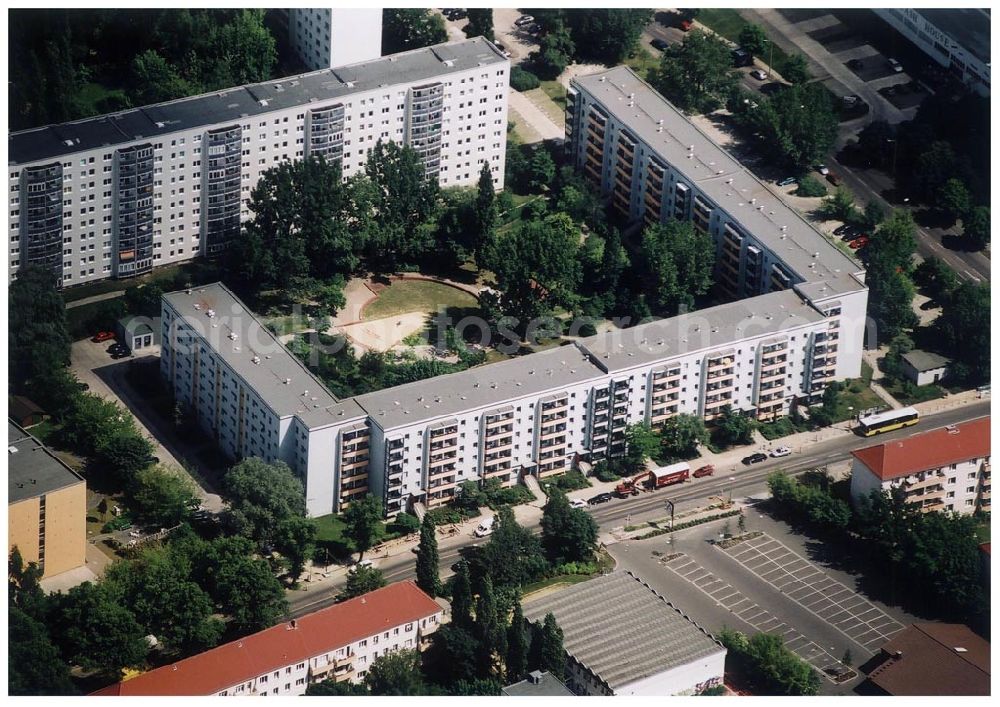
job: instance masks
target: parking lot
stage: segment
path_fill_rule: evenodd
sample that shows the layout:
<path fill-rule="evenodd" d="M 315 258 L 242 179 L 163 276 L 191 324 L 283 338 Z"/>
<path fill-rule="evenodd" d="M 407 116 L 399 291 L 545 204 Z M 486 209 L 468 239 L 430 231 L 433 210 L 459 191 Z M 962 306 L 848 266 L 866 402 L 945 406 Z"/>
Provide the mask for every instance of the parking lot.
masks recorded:
<path fill-rule="evenodd" d="M 814 565 L 765 533 L 757 538 L 745 541 L 722 551 L 790 599 L 807 609 L 873 654 L 893 635 L 904 628 L 902 624 L 889 616 L 863 597 L 827 575 Z"/>

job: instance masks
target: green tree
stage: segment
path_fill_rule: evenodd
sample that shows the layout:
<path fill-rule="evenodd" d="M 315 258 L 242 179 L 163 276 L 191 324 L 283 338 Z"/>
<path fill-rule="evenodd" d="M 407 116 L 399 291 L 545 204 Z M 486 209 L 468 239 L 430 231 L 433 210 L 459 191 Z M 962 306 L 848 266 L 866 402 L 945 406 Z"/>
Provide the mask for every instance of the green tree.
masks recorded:
<path fill-rule="evenodd" d="M 476 601 L 476 613 L 473 634 L 477 641 L 477 665 L 479 669 L 479 677 L 485 679 L 492 677 L 497 671 L 497 657 L 502 658 L 506 652 L 506 640 L 505 625 L 501 625 L 492 582 L 488 575 L 482 578 L 479 592 Z"/>
<path fill-rule="evenodd" d="M 43 621 L 46 615 L 48 605 L 47 596 L 41 588 L 40 583 L 43 573 L 36 562 L 25 563 L 18 547 L 14 545 L 9 555 L 8 568 L 8 598 L 9 606 L 20 609 L 33 619 Z"/>
<path fill-rule="evenodd" d="M 10 606 L 8 613 L 8 691 L 10 695 L 21 696 L 31 695 L 35 696 L 72 695 L 77 692 L 70 680 L 68 667 L 62 660 L 58 650 L 51 640 L 45 625 L 15 606 Z"/>
<path fill-rule="evenodd" d="M 483 263 L 486 246 L 493 240 L 499 219 L 495 191 L 491 169 L 488 161 L 484 161 L 480 174 L 473 211 L 474 215 L 474 251 L 477 263 Z"/>
<path fill-rule="evenodd" d="M 557 565 L 569 562 L 587 562 L 592 560 L 597 544 L 598 527 L 595 520 L 584 510 L 571 508 L 565 495 L 561 489 L 553 486 L 549 488 L 549 496 L 544 508 L 541 522 L 542 534 L 542 544 L 551 563 Z"/>
<path fill-rule="evenodd" d="M 389 652 L 376 658 L 369 667 L 364 682 L 372 695 L 385 696 L 418 696 L 423 694 L 426 688 L 420 668 L 420 653 L 413 649 L 403 649 Z"/>
<path fill-rule="evenodd" d="M 963 231 L 965 236 L 980 250 L 984 249 L 989 245 L 991 233 L 990 226 L 990 211 L 989 207 L 983 206 L 975 206 L 963 219 Z"/>
<path fill-rule="evenodd" d="M 305 516 L 305 494 L 301 482 L 284 462 L 267 463 L 259 458 L 253 457 L 244 460 L 231 468 L 224 477 L 223 486 L 230 500 L 227 523 L 234 531 L 257 542 L 260 548 L 270 548 L 275 545 L 280 524 L 288 518 Z"/>
<path fill-rule="evenodd" d="M 747 23 L 740 31 L 738 38 L 738 45 L 755 57 L 759 57 L 763 56 L 768 47 L 769 41 L 766 34 L 761 26 L 753 23 Z"/>
<path fill-rule="evenodd" d="M 715 421 L 717 440 L 725 446 L 748 444 L 752 442 L 755 427 L 753 419 L 739 411 L 733 409 L 729 404 L 722 408 L 719 416 Z"/>
<path fill-rule="evenodd" d="M 482 36 L 490 41 L 494 41 L 493 8 L 467 8 L 468 22 L 464 29 L 465 34 L 469 38 L 478 36 Z"/>
<path fill-rule="evenodd" d="M 386 581 L 381 570 L 370 566 L 356 566 L 348 572 L 345 587 L 338 596 L 338 600 L 342 601 L 363 595 L 387 585 Z"/>
<path fill-rule="evenodd" d="M 811 175 L 807 174 L 800 178 L 795 192 L 796 196 L 811 197 L 827 196 L 827 189 L 821 182 Z"/>
<path fill-rule="evenodd" d="M 165 528 L 173 527 L 188 518 L 190 514 L 190 506 L 197 498 L 194 485 L 188 476 L 163 466 L 154 466 L 139 471 L 128 485 L 126 491 L 126 504 L 137 520 L 153 525 Z"/>
<path fill-rule="evenodd" d="M 433 598 L 440 593 L 441 585 L 438 566 L 439 560 L 437 541 L 435 527 L 430 517 L 425 515 L 420 530 L 420 539 L 417 550 L 416 565 L 416 585 Z"/>
<path fill-rule="evenodd" d="M 967 186 L 958 178 L 950 178 L 939 188 L 936 201 L 938 209 L 950 218 L 952 223 L 964 217 L 969 211 L 971 207 L 971 195 Z"/>
<path fill-rule="evenodd" d="M 642 423 L 626 426 L 625 431 L 626 449 L 626 461 L 630 472 L 639 472 L 645 467 L 647 461 L 657 455 L 661 442 L 659 434 L 651 429 L 648 425 Z"/>
<path fill-rule="evenodd" d="M 546 190 L 556 177 L 556 166 L 551 156 L 547 150 L 543 149 L 537 149 L 528 162 L 527 175 L 527 187 L 531 193 L 540 193 Z"/>
<path fill-rule="evenodd" d="M 810 80 L 810 75 L 805 57 L 801 54 L 794 54 L 787 57 L 780 67 L 781 76 L 791 84 L 803 84 Z"/>
<path fill-rule="evenodd" d="M 131 430 L 117 434 L 104 441 L 96 451 L 95 459 L 101 466 L 104 473 L 116 486 L 129 485 L 135 482 L 142 470 L 149 466 L 153 457 L 153 447 L 149 440 L 136 431 Z M 131 424 L 130 414 L 128 418 Z"/>
<path fill-rule="evenodd" d="M 671 102 L 687 112 L 706 113 L 718 108 L 738 84 L 738 75 L 731 70 L 731 50 L 727 42 L 719 36 L 696 29 L 686 35 L 680 44 L 671 45 L 663 52 L 659 68 L 651 73 L 650 78 L 652 85 Z"/>
<path fill-rule="evenodd" d="M 275 546 L 284 558 L 287 568 L 287 575 L 293 587 L 298 584 L 298 579 L 304 570 L 308 558 L 312 557 L 315 547 L 317 531 L 315 521 L 309 518 L 298 516 L 293 516 L 283 520 L 279 523 L 275 537 Z"/>
<path fill-rule="evenodd" d="M 168 61 L 155 50 L 148 50 L 136 56 L 133 62 L 131 79 L 133 95 L 139 104 L 152 104 L 184 97 L 196 92 L 193 86 L 186 81 Z"/>
<path fill-rule="evenodd" d="M 521 586 L 537 579 L 547 568 L 547 563 L 544 557 L 539 539 L 529 530 L 518 524 L 509 505 L 500 508 L 495 517 L 494 530 L 489 540 L 476 555 L 477 563 L 482 567 L 482 574 L 490 577 L 494 585 L 498 590 Z"/>
<path fill-rule="evenodd" d="M 125 667 L 142 666 L 148 650 L 143 631 L 134 614 L 101 586 L 86 582 L 69 590 L 65 595 L 59 594 L 54 597 L 53 620 L 51 624 L 63 655 L 70 661 L 88 670 L 94 670 L 119 680 L 121 672 Z"/>
<path fill-rule="evenodd" d="M 470 627 L 462 626 L 453 622 L 442 626 L 431 636 L 432 645 L 428 651 L 427 664 L 431 666 L 434 672 L 434 681 L 441 685 L 452 685 L 461 681 L 470 682 L 476 680 L 477 670 L 477 642 Z"/>
<path fill-rule="evenodd" d="M 671 220 L 664 224 L 657 224 L 646 228 L 643 232 L 639 253 L 634 263 L 645 286 L 646 295 L 652 306 L 660 313 L 671 314 L 694 307 L 695 298 L 707 293 L 713 282 L 712 273 L 715 249 L 710 236 L 696 229 L 691 222 Z"/>
<path fill-rule="evenodd" d="M 912 260 L 917 247 L 916 232 L 916 226 L 910 212 L 898 210 L 893 212 L 880 226 L 876 231 L 869 249 L 869 258 L 886 258 L 890 264 L 894 265 L 903 272 L 909 273 L 912 268 Z"/>
<path fill-rule="evenodd" d="M 364 553 L 377 543 L 382 537 L 384 530 L 383 518 L 384 512 L 380 499 L 372 495 L 367 495 L 362 499 L 349 504 L 342 518 L 346 526 L 344 532 L 345 536 L 351 540 L 359 555 L 359 562 L 363 557 Z"/>
<path fill-rule="evenodd" d="M 472 628 L 473 601 L 468 562 L 463 560 L 458 563 L 454 577 L 451 583 L 451 597 L 452 621 L 455 626 L 466 628 Z"/>
<path fill-rule="evenodd" d="M 549 672 L 560 680 L 564 680 L 566 664 L 566 656 L 563 644 L 563 631 L 558 625 L 554 616 L 551 612 L 546 614 L 542 623 L 541 630 L 538 634 L 539 646 L 537 652 L 540 662 L 536 667 L 540 670 Z"/>
<path fill-rule="evenodd" d="M 510 88 L 517 91 L 524 92 L 540 87 L 540 80 L 536 75 L 519 66 L 515 66 L 511 68 L 510 79 Z"/>
<path fill-rule="evenodd" d="M 351 697 L 360 696 L 368 696 L 371 694 L 365 684 L 355 684 L 350 681 L 338 681 L 334 678 L 329 678 L 321 682 L 315 683 L 309 683 L 306 688 L 305 695 L 310 696 Z"/>
<path fill-rule="evenodd" d="M 527 672 L 528 649 L 529 650 L 525 619 L 519 598 L 515 598 L 512 616 L 507 632 L 507 652 L 505 660 L 505 677 L 508 684 L 521 680 Z"/>
<path fill-rule="evenodd" d="M 943 140 L 932 141 L 918 156 L 912 176 L 913 185 L 922 199 L 932 201 L 937 197 L 941 188 L 951 179 L 957 176 L 960 171 L 958 158 L 952 145 Z"/>
<path fill-rule="evenodd" d="M 873 199 L 866 204 L 864 208 L 862 221 L 864 226 L 870 229 L 874 229 L 884 221 L 886 216 L 885 211 L 879 202 Z"/>
<path fill-rule="evenodd" d="M 502 687 L 501 683 L 494 678 L 484 679 L 477 678 L 472 680 L 460 680 L 451 685 L 448 694 L 455 696 L 500 696 Z"/>
<path fill-rule="evenodd" d="M 267 81 L 272 77 L 277 61 L 276 41 L 264 24 L 265 11 L 261 9 L 243 9 L 236 12 L 233 19 L 224 26 L 220 33 L 220 49 L 225 59 L 232 85 L 243 85 Z"/>
<path fill-rule="evenodd" d="M 845 186 L 838 186 L 833 194 L 824 199 L 821 206 L 821 212 L 828 218 L 840 220 L 846 222 L 854 221 L 857 217 L 857 211 L 853 195 Z"/>
<path fill-rule="evenodd" d="M 747 657 L 757 666 L 759 678 L 770 688 L 767 694 L 790 695 L 817 695 L 820 685 L 820 679 L 812 666 L 801 659 L 785 647 L 781 636 L 763 633 L 758 633 L 749 638 L 747 649 Z"/>
<path fill-rule="evenodd" d="M 575 54 L 581 59 L 611 65 L 619 64 L 636 51 L 642 31 L 652 20 L 653 12 L 648 9 L 615 9 L 589 8 L 585 10 L 579 9 L 565 9 L 562 13 L 568 25 L 575 48 Z"/>
<path fill-rule="evenodd" d="M 945 305 L 941 314 L 932 326 L 932 332 L 942 351 L 955 360 L 951 368 L 951 375 L 970 384 L 980 384 L 990 380 L 991 359 L 990 334 L 990 285 L 972 283 L 966 281 L 957 286 L 952 292 Z"/>
<path fill-rule="evenodd" d="M 575 45 L 568 27 L 560 20 L 552 23 L 546 30 L 540 41 L 540 49 L 529 57 L 529 62 L 533 72 L 540 78 L 548 80 L 553 80 L 557 78 L 571 61 L 575 51 Z"/>
<path fill-rule="evenodd" d="M 945 302 L 959 283 L 958 278 L 954 271 L 939 258 L 931 256 L 924 259 L 914 270 L 914 281 L 923 288 L 928 296 L 939 303 Z"/>
<path fill-rule="evenodd" d="M 708 441 L 709 435 L 701 416 L 680 413 L 669 418 L 664 422 L 660 430 L 660 435 L 663 448 L 663 453 L 668 459 L 675 460 L 689 459 L 697 454 L 697 446 Z"/>
<path fill-rule="evenodd" d="M 383 9 L 382 32 L 382 54 L 388 55 L 441 43 L 449 41 L 443 17 L 426 9 L 410 8 L 397 8 L 395 9 Z"/>
<path fill-rule="evenodd" d="M 807 84 L 791 86 L 769 97 L 764 98 L 756 96 L 730 102 L 738 123 L 748 133 L 759 136 L 761 142 L 768 150 L 772 150 L 790 166 L 801 170 L 811 164 L 823 161 L 834 145 L 838 132 L 838 120 L 828 91 L 822 85 Z"/>

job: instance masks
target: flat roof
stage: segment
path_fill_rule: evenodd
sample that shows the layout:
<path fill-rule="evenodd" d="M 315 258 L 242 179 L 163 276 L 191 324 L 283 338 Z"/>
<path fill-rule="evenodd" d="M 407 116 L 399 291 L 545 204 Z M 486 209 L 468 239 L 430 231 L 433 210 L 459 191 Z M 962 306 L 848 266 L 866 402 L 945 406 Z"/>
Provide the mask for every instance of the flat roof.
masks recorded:
<path fill-rule="evenodd" d="M 492 44 L 480 36 L 470 39 L 427 47 L 354 64 L 237 87 L 82 120 L 11 133 L 8 139 L 8 165 L 24 164 L 147 139 L 154 140 L 175 132 L 230 123 L 237 123 L 249 117 L 300 105 L 320 104 L 356 93 L 401 84 L 433 79 L 448 74 L 486 65 L 504 63 L 508 61 Z"/>
<path fill-rule="evenodd" d="M 611 373 L 703 350 L 719 349 L 749 337 L 774 334 L 823 320 L 824 316 L 792 290 L 784 290 L 716 306 L 586 338 L 576 342 L 580 349 L 589 353 L 597 365 Z"/>
<path fill-rule="evenodd" d="M 10 420 L 8 424 L 8 505 L 75 485 L 84 483 L 84 479 L 57 457 L 35 437 Z"/>
<path fill-rule="evenodd" d="M 508 404 L 519 398 L 536 395 L 549 390 L 560 390 L 570 385 L 603 377 L 604 373 L 573 345 L 559 347 L 494 363 L 486 364 L 460 372 L 443 375 L 358 396 L 354 400 L 369 413 L 370 419 L 384 430 L 476 409 Z"/>
<path fill-rule="evenodd" d="M 837 294 L 864 289 L 864 285 L 854 277 L 864 272 L 863 266 L 840 250 L 799 214 L 772 192 L 750 171 L 691 122 L 688 117 L 642 80 L 626 65 L 575 78 L 573 82 L 587 90 L 623 125 L 728 213 L 751 235 L 757 239 L 801 278 L 811 282 L 822 280 Z"/>
<path fill-rule="evenodd" d="M 724 651 L 709 633 L 631 572 L 617 571 L 534 599 L 526 597 L 523 607 L 525 617 L 532 621 L 541 621 L 547 613 L 553 613 L 562 632 L 565 651 L 614 690 L 637 681 Z"/>
<path fill-rule="evenodd" d="M 567 688 L 564 683 L 547 671 L 543 672 L 535 670 L 529 674 L 529 678 L 507 686 L 501 689 L 502 695 L 520 697 L 557 697 L 574 696 L 574 693 Z"/>
<path fill-rule="evenodd" d="M 220 282 L 208 285 L 164 294 L 163 299 L 197 332 L 201 335 L 212 349 L 281 417 L 296 415 L 311 428 L 363 418 L 366 413 L 352 399 L 338 400 L 306 366 L 280 342 L 232 292 Z"/>
<path fill-rule="evenodd" d="M 991 60 L 991 42 L 990 15 L 988 10 L 977 8 L 961 8 L 933 9 L 915 8 L 916 12 L 985 64 L 989 64 Z"/>

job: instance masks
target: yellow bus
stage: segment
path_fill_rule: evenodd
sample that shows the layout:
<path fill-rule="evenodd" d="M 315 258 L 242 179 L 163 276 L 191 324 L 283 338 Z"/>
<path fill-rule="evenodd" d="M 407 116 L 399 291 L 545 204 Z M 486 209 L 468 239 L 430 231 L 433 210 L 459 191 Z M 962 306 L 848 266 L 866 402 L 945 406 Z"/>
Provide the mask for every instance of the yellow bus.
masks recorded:
<path fill-rule="evenodd" d="M 868 437 L 914 425 L 919 421 L 919 413 L 915 408 L 906 407 L 899 409 L 860 417 L 856 431 L 863 436 Z"/>

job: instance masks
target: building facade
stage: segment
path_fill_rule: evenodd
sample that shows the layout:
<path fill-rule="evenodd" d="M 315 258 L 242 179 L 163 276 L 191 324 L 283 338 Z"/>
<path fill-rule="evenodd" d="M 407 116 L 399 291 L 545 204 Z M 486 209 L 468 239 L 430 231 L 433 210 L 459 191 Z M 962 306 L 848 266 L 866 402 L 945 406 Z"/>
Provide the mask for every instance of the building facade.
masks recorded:
<path fill-rule="evenodd" d="M 8 553 L 17 547 L 25 563 L 36 562 L 46 578 L 77 568 L 85 564 L 86 540 L 86 485 L 83 479 L 52 453 L 37 439 L 10 420 L 8 426 Z"/>
<path fill-rule="evenodd" d="M 443 610 L 409 579 L 270 628 L 151 671 L 100 690 L 94 695 L 133 696 L 299 696 L 304 694 L 308 685 L 330 679 L 339 682 L 361 683 L 374 659 L 398 650 L 423 649 L 426 638 L 439 627 Z"/>
<path fill-rule="evenodd" d="M 912 42 L 922 51 L 979 94 L 985 96 L 990 96 L 991 53 L 990 32 L 991 17 L 988 10 L 979 8 L 881 8 L 873 10 L 878 16 Z"/>
<path fill-rule="evenodd" d="M 285 9 L 291 47 L 308 70 L 312 71 L 377 59 L 381 54 L 382 8 L 313 8 Z"/>
<path fill-rule="evenodd" d="M 991 509 L 990 418 L 984 417 L 971 421 L 929 431 L 898 440 L 854 451 L 851 475 L 851 492 L 854 499 L 866 497 L 873 491 L 890 491 L 897 489 L 903 493 L 907 502 L 916 505 L 924 512 L 937 511 L 968 514 L 978 511 L 989 513 Z"/>
<path fill-rule="evenodd" d="M 369 152 L 380 139 L 411 145 L 423 157 L 428 175 L 444 186 L 475 186 L 483 163 L 489 161 L 497 189 L 502 187 L 506 141 L 509 61 L 487 40 L 476 38 L 343 66 L 63 124 L 14 133 L 9 136 L 9 276 L 14 279 L 21 264 L 35 263 L 52 269 L 63 287 L 110 278 L 125 278 L 148 272 L 153 267 L 221 254 L 239 234 L 241 224 L 251 217 L 247 204 L 254 185 L 265 171 L 280 163 L 317 154 L 340 163 L 345 178 L 362 171 Z"/>

